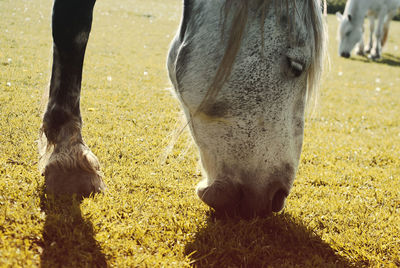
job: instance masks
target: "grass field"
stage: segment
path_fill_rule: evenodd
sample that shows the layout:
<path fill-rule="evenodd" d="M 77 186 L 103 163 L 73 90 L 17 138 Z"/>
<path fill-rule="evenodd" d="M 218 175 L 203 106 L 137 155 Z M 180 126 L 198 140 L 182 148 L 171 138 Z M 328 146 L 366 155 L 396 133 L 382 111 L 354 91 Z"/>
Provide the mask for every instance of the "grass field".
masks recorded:
<path fill-rule="evenodd" d="M 400 22 L 393 22 L 381 62 L 371 62 L 358 56 L 347 60 L 337 57 L 336 20 L 332 15 L 328 19 L 330 37 L 329 52 L 331 60 L 331 70 L 325 73 L 316 112 L 307 119 L 303 152 L 298 175 L 284 211 L 264 219 L 242 220 L 215 219 L 211 210 L 194 195 L 194 187 L 201 178 L 197 152 L 186 132 L 180 136 L 172 151 L 167 148 L 181 124 L 179 103 L 170 95 L 165 63 L 167 50 L 180 19 L 181 0 L 101 0 L 96 4 L 94 22 L 86 56 L 83 78 L 82 107 L 85 140 L 101 161 L 108 192 L 79 201 L 69 200 L 55 200 L 43 193 L 44 179 L 37 170 L 37 140 L 40 123 L 42 96 L 48 85 L 51 63 L 51 36 L 50 19 L 52 0 L 0 0 L 0 267 L 107 267 L 183 267 L 192 265 L 205 267 L 400 267 Z"/>

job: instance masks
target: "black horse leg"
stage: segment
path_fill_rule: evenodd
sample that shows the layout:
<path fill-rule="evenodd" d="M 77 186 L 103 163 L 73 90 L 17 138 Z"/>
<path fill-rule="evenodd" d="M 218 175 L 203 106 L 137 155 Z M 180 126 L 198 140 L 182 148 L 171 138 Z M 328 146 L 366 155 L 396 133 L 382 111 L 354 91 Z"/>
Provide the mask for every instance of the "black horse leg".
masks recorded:
<path fill-rule="evenodd" d="M 85 51 L 91 28 L 92 17 L 95 0 L 54 0 L 52 24 L 53 46 L 53 63 L 47 108 L 43 120 L 39 145 L 40 156 L 40 170 L 45 177 L 46 189 L 50 192 L 58 194 L 76 194 L 82 196 L 86 196 L 104 189 L 104 185 L 101 179 L 99 162 L 96 157 L 84 143 L 81 134 L 82 121 L 80 111 L 80 98 L 82 71 Z"/>

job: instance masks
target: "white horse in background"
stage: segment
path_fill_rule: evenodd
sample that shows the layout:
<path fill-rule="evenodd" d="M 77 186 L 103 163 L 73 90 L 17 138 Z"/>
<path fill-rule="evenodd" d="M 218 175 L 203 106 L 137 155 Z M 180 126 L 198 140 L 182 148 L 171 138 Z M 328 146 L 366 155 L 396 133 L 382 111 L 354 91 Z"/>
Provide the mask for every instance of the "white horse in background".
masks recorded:
<path fill-rule="evenodd" d="M 339 28 L 339 55 L 346 58 L 350 57 L 351 52 L 357 43 L 358 45 L 356 51 L 357 54 L 362 55 L 365 53 L 371 53 L 370 58 L 375 60 L 380 58 L 382 49 L 387 39 L 390 22 L 393 18 L 400 10 L 400 0 L 348 0 L 343 15 L 337 11 L 336 15 L 340 23 Z M 370 32 L 369 43 L 366 49 L 364 51 L 363 32 L 364 17 L 368 16 L 370 23 Z M 378 20 L 378 24 L 375 30 L 375 20 Z M 373 41 L 373 35 L 375 31 L 375 44 Z"/>

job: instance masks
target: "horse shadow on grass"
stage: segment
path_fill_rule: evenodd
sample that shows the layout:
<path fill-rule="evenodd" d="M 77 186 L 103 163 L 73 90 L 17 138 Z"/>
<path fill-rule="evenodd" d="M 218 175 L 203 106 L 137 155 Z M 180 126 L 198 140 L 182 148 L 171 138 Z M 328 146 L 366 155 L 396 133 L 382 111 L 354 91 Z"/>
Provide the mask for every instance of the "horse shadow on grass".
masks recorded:
<path fill-rule="evenodd" d="M 186 245 L 185 252 L 194 267 L 364 267 L 368 263 L 353 263 L 341 256 L 337 255 L 333 249 L 316 234 L 311 230 L 307 229 L 302 223 L 292 217 L 288 214 L 283 213 L 264 219 L 241 220 L 229 219 L 219 219 L 214 215 L 210 215 L 207 221 L 206 226 L 197 233 L 193 241 Z"/>
<path fill-rule="evenodd" d="M 350 58 L 350 60 L 364 62 L 364 63 L 373 62 L 380 64 L 385 64 L 390 66 L 399 67 L 400 67 L 400 57 L 394 55 L 390 53 L 383 53 L 381 59 L 374 61 L 366 57 L 358 56 L 360 57 L 354 57 Z"/>
<path fill-rule="evenodd" d="M 97 242 L 94 238 L 94 232 L 92 223 L 82 218 L 80 206 L 81 200 L 71 197 L 55 197 L 51 195 L 46 195 L 42 188 L 41 199 L 41 208 L 46 214 L 46 218 L 43 233 L 43 241 L 41 246 L 43 250 L 41 257 L 41 263 L 40 267 L 107 267 L 106 258 Z"/>

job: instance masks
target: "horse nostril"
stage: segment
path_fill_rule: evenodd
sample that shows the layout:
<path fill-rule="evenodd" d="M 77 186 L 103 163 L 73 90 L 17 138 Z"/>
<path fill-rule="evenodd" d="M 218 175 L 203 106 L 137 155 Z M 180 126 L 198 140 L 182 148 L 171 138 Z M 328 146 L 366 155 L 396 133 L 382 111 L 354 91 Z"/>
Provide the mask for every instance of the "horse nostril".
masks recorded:
<path fill-rule="evenodd" d="M 274 212 L 278 212 L 283 209 L 285 201 L 286 198 L 288 194 L 286 190 L 282 189 L 280 189 L 275 192 L 275 193 L 272 200 L 272 211 Z"/>
<path fill-rule="evenodd" d="M 214 181 L 211 185 L 208 185 L 207 181 L 203 181 L 199 183 L 196 190 L 198 195 L 201 200 L 211 207 L 212 207 L 217 211 L 229 211 L 234 209 L 238 205 L 240 200 L 242 196 L 242 192 L 239 185 L 235 184 L 229 180 L 225 179 L 226 180 L 218 180 Z"/>
<path fill-rule="evenodd" d="M 350 57 L 350 53 L 346 52 L 342 52 L 341 55 L 341 56 L 345 58 L 349 58 Z"/>

